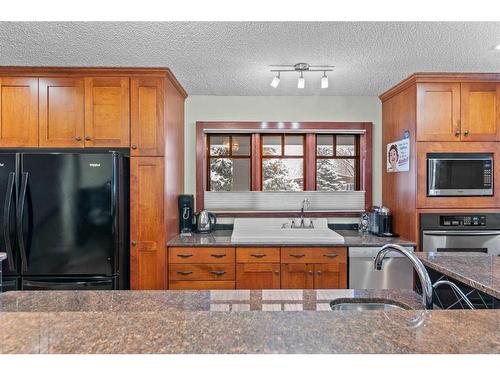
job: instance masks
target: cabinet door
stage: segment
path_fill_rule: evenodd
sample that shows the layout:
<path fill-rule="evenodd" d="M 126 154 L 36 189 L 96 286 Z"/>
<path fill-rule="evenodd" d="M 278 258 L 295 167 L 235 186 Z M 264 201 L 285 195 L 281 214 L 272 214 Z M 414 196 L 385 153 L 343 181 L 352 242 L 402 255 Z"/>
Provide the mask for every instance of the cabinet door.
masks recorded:
<path fill-rule="evenodd" d="M 236 289 L 280 289 L 280 263 L 240 263 L 236 265 Z"/>
<path fill-rule="evenodd" d="M 312 289 L 314 285 L 314 267 L 312 264 L 296 263 L 289 264 L 281 264 L 281 289 Z"/>
<path fill-rule="evenodd" d="M 417 83 L 417 141 L 460 141 L 460 83 Z"/>
<path fill-rule="evenodd" d="M 492 82 L 474 82 L 470 83 L 461 83 L 461 137 L 462 141 L 493 141 L 500 140 L 500 84 Z"/>
<path fill-rule="evenodd" d="M 131 78 L 131 156 L 164 156 L 164 105 L 163 82 L 162 78 Z"/>
<path fill-rule="evenodd" d="M 39 118 L 40 132 L 39 143 L 41 147 L 84 147 L 84 80 L 79 78 L 39 78 Z"/>
<path fill-rule="evenodd" d="M 38 146 L 38 78 L 0 77 L 0 147 L 34 147 Z"/>
<path fill-rule="evenodd" d="M 85 78 L 85 147 L 129 147 L 130 132 L 129 125 L 129 78 L 125 77 L 97 77 L 95 78 Z"/>
<path fill-rule="evenodd" d="M 345 289 L 347 285 L 346 263 L 338 262 L 337 263 L 321 264 L 314 264 L 314 289 Z"/>
<path fill-rule="evenodd" d="M 166 289 L 166 259 L 164 239 L 164 204 L 164 159 L 160 157 L 132 157 L 130 165 L 131 182 L 130 187 L 130 199 L 131 213 L 130 217 L 131 261 L 131 289 Z"/>

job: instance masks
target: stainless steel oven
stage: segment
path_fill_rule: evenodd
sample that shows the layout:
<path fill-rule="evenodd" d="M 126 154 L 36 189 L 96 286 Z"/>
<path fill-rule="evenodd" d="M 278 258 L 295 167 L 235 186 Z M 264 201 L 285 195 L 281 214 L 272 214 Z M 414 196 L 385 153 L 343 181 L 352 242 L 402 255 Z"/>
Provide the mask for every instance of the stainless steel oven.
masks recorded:
<path fill-rule="evenodd" d="M 465 213 L 461 214 L 453 213 L 445 213 L 441 214 L 420 214 L 421 242 L 422 250 L 428 252 L 480 252 L 495 255 L 500 255 L 500 213 L 483 213 L 473 214 Z"/>
<path fill-rule="evenodd" d="M 493 155 L 486 153 L 429 153 L 427 156 L 427 196 L 493 196 Z"/>

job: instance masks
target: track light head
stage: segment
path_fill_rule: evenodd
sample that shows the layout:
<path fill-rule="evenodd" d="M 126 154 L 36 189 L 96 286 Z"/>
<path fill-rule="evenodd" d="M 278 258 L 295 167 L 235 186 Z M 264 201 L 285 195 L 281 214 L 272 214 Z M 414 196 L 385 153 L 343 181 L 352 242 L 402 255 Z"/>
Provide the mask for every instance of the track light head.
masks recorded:
<path fill-rule="evenodd" d="M 301 70 L 300 78 L 299 76 L 297 86 L 299 89 L 303 89 L 305 86 L 305 79 L 303 77 L 303 73 Z"/>
<path fill-rule="evenodd" d="M 270 85 L 274 88 L 277 88 L 280 82 L 280 72 L 278 72 L 276 76 L 273 79 Z"/>
<path fill-rule="evenodd" d="M 328 78 L 326 74 L 326 73 L 325 71 L 321 80 L 321 87 L 322 89 L 327 88 L 328 88 L 329 84 Z"/>

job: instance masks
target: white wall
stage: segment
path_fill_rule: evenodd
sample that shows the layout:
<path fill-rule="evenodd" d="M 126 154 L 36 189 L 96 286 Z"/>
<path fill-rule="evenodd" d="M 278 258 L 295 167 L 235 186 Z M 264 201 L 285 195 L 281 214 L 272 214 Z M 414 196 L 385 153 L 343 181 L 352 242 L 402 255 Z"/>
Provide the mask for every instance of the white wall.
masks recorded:
<path fill-rule="evenodd" d="M 195 194 L 196 177 L 195 172 L 196 168 L 195 131 L 196 121 L 334 121 L 373 122 L 374 126 L 373 149 L 373 201 L 375 205 L 381 203 L 381 103 L 377 97 L 361 97 L 351 96 L 345 97 L 333 96 L 191 96 L 187 98 L 185 109 L 185 193 L 190 194 Z"/>

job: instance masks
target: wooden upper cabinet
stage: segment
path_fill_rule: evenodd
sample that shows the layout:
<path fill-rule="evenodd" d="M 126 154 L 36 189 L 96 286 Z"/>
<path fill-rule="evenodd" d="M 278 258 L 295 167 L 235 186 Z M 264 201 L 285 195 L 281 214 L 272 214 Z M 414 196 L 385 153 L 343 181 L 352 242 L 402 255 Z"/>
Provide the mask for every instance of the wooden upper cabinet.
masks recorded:
<path fill-rule="evenodd" d="M 493 82 L 471 82 L 471 83 L 461 83 L 461 139 L 464 141 L 493 141 L 500 140 L 500 84 Z"/>
<path fill-rule="evenodd" d="M 164 103 L 163 82 L 163 78 L 132 78 L 130 94 L 131 100 L 131 156 L 164 156 Z"/>
<path fill-rule="evenodd" d="M 42 147 L 84 147 L 84 82 L 83 78 L 39 78 L 39 145 Z"/>
<path fill-rule="evenodd" d="M 85 79 L 85 147 L 129 147 L 130 143 L 129 114 L 129 77 L 94 77 Z"/>
<path fill-rule="evenodd" d="M 0 77 L 0 147 L 38 147 L 38 78 Z"/>
<path fill-rule="evenodd" d="M 417 141 L 460 141 L 460 83 L 418 83 L 417 86 Z"/>
<path fill-rule="evenodd" d="M 130 215 L 131 289 L 164 289 L 166 285 L 166 259 L 164 225 L 164 157 L 131 157 L 130 164 Z"/>

